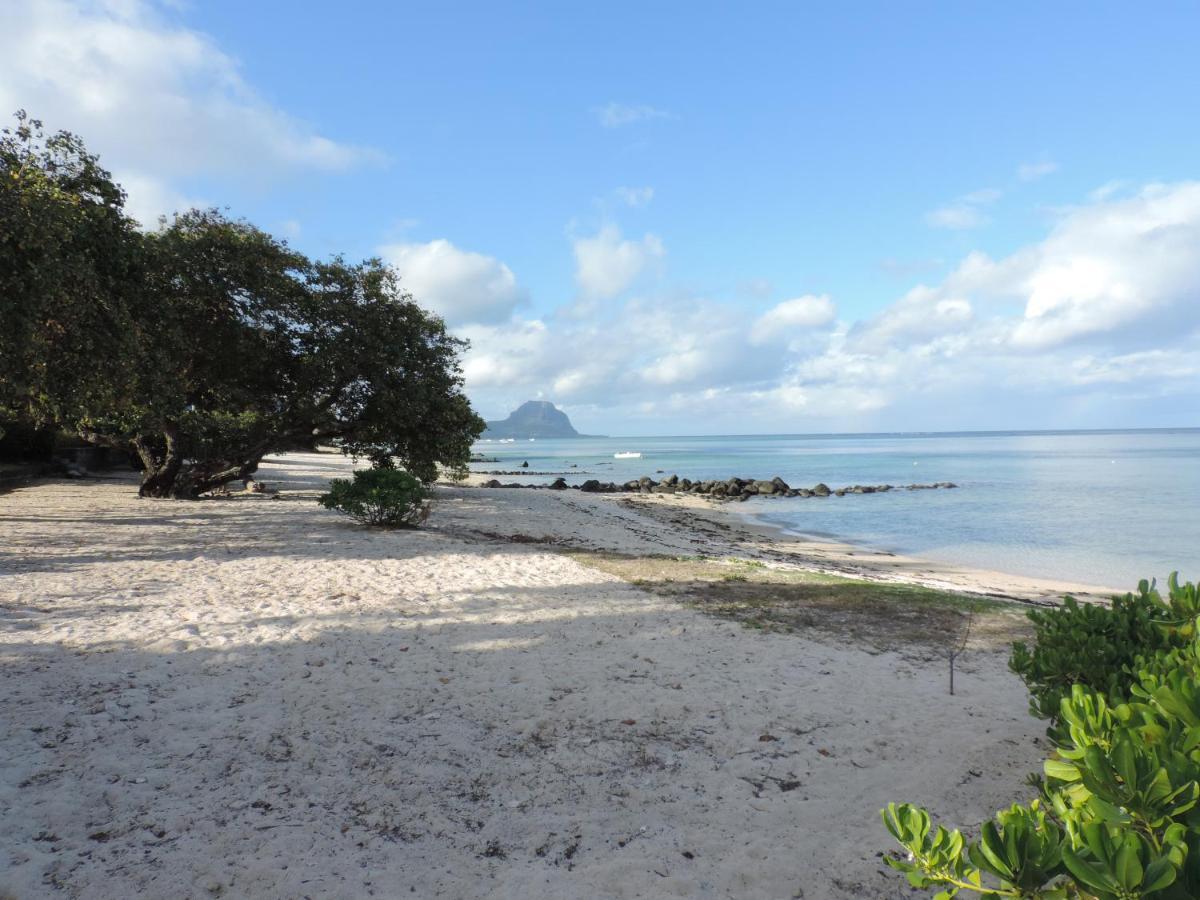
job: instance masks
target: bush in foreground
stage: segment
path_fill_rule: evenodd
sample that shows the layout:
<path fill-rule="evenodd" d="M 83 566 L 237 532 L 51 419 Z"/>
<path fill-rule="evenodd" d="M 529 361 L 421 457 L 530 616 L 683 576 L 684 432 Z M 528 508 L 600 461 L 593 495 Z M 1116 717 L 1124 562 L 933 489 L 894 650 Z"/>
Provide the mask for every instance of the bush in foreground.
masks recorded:
<path fill-rule="evenodd" d="M 1109 606 L 1079 603 L 1069 596 L 1062 606 L 1041 610 L 1032 610 L 1027 614 L 1035 628 L 1036 640 L 1032 648 L 1019 641 L 1013 645 L 1010 667 L 1025 683 L 1030 692 L 1030 711 L 1036 717 L 1057 720 L 1063 699 L 1071 694 L 1073 686 L 1081 685 L 1110 696 L 1125 694 L 1136 673 L 1135 664 L 1139 657 L 1181 646 L 1184 642 L 1182 636 L 1167 626 L 1177 617 L 1152 585 L 1142 580 L 1137 592 L 1114 598 Z"/>
<path fill-rule="evenodd" d="M 362 524 L 385 527 L 415 527 L 423 519 L 428 491 L 419 479 L 408 473 L 390 468 L 375 468 L 354 471 L 352 480 L 335 479 L 330 482 L 330 491 L 318 497 L 318 502 L 326 508 L 340 511 L 349 515 Z"/>
<path fill-rule="evenodd" d="M 1167 603 L 1147 584 L 1138 592 L 1142 602 L 1161 605 L 1157 626 L 1180 645 L 1166 650 L 1152 633 L 1133 664 L 1092 680 L 1095 686 L 1075 683 L 1059 705 L 1055 752 L 1045 763 L 1039 798 L 1026 805 L 1014 805 L 983 825 L 979 841 L 967 842 L 959 831 L 935 827 L 926 811 L 915 806 L 891 804 L 883 812 L 884 825 L 909 853 L 907 859 L 887 858 L 888 865 L 905 873 L 913 887 L 936 889 L 943 899 L 967 890 L 989 897 L 1183 900 L 1200 896 L 1200 639 L 1196 635 L 1198 593 L 1195 584 L 1180 585 L 1173 574 Z M 1084 613 L 1067 611 L 1058 624 Z M 1038 627 L 1038 637 L 1060 633 Z M 1112 666 L 1112 658 L 1102 654 L 1102 664 Z"/>

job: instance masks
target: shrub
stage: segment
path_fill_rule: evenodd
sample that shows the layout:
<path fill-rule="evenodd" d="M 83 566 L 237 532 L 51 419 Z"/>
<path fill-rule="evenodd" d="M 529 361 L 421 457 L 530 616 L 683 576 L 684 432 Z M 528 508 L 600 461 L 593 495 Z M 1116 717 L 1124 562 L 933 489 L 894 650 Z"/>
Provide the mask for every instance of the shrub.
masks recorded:
<path fill-rule="evenodd" d="M 1059 704 L 1058 748 L 1046 762 L 1038 800 L 1002 811 L 982 827 L 980 840 L 967 842 L 959 831 L 934 828 L 927 811 L 907 804 L 891 804 L 882 813 L 886 827 L 909 852 L 907 859 L 885 858 L 889 865 L 905 873 L 914 888 L 936 888 L 945 899 L 967 890 L 992 897 L 1184 900 L 1200 896 L 1200 637 L 1196 634 L 1198 596 L 1195 584 L 1181 585 L 1173 574 L 1167 603 L 1145 582 L 1123 601 L 1154 613 L 1145 648 L 1130 647 L 1136 662 L 1119 671 L 1112 666 L 1116 656 L 1104 650 L 1107 668 L 1102 676 L 1090 673 L 1103 687 L 1075 683 Z M 1068 669 L 1044 654 L 1040 658 L 1055 672 Z M 1068 613 L 1052 622 L 1083 621 L 1082 613 Z M 1063 646 L 1077 653 L 1080 641 L 1066 640 Z M 1156 634 L 1177 642 L 1165 650 Z M 1051 629 L 1044 633 L 1061 638 L 1061 630 Z M 1087 615 L 1089 625 L 1105 620 Z M 1029 658 L 1047 649 L 1038 645 Z"/>
<path fill-rule="evenodd" d="M 1081 604 L 1069 596 L 1059 608 L 1029 611 L 1028 616 L 1034 624 L 1036 640 L 1032 650 L 1023 642 L 1014 643 L 1009 667 L 1024 681 L 1030 692 L 1030 711 L 1037 717 L 1056 720 L 1063 700 L 1076 684 L 1089 687 L 1110 697 L 1124 695 L 1135 676 L 1134 666 L 1139 657 L 1181 645 L 1183 638 L 1168 626 L 1176 618 L 1152 584 L 1142 580 L 1137 592 L 1113 598 L 1111 606 Z"/>
<path fill-rule="evenodd" d="M 323 507 L 344 512 L 363 524 L 388 527 L 415 527 L 423 518 L 428 491 L 420 481 L 409 473 L 390 468 L 376 468 L 354 471 L 352 480 L 335 479 L 330 482 L 330 490 L 317 499 Z"/>

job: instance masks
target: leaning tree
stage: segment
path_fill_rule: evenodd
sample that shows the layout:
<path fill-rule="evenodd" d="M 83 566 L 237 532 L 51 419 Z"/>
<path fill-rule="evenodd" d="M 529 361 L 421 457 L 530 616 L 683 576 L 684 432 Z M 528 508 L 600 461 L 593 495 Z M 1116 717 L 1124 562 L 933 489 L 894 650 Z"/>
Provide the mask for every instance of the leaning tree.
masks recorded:
<path fill-rule="evenodd" d="M 483 425 L 462 393 L 459 357 L 465 343 L 447 334 L 442 321 L 421 309 L 401 288 L 394 272 L 377 260 L 312 262 L 258 229 L 213 212 L 192 211 L 144 239 L 144 288 L 148 294 L 136 368 L 128 374 L 132 399 L 121 415 L 87 417 L 81 432 L 88 441 L 111 446 L 132 445 L 145 470 L 141 492 L 144 496 L 191 498 L 253 473 L 266 453 L 328 440 L 379 465 L 399 464 L 426 482 L 436 476 L 438 465 L 462 467 Z"/>
<path fill-rule="evenodd" d="M 253 473 L 266 453 L 325 440 L 379 465 L 400 465 L 428 482 L 440 466 L 463 467 L 483 424 L 463 395 L 459 357 L 466 344 L 447 334 L 442 321 L 421 309 L 400 287 L 396 274 L 378 260 L 313 262 L 257 228 L 214 211 L 184 212 L 149 235 L 138 232 L 120 210 L 124 196 L 76 139 L 64 134 L 43 141 L 22 119 L 16 132 L 5 134 L 0 163 L 16 174 L 3 195 L 5 236 L 0 262 L 16 263 L 3 324 L 14 323 L 0 373 L 0 401 L 29 415 L 74 427 L 91 443 L 133 451 L 143 468 L 142 496 L 192 498 Z"/>

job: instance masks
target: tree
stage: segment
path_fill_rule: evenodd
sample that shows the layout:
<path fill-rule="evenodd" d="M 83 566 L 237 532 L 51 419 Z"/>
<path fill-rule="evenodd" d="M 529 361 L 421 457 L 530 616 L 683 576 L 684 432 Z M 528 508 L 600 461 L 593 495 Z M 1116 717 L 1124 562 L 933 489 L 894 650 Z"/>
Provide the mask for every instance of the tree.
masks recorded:
<path fill-rule="evenodd" d="M 463 395 L 458 356 L 465 343 L 448 335 L 441 320 L 423 311 L 400 289 L 396 274 L 376 259 L 352 265 L 339 258 L 315 264 L 247 223 L 232 221 L 214 211 L 192 211 L 146 239 L 145 286 L 150 296 L 136 371 L 131 377 L 134 399 L 125 416 L 88 419 L 82 432 L 86 439 L 108 445 L 131 444 L 145 467 L 142 495 L 190 498 L 253 473 L 267 452 L 323 440 L 337 442 L 350 454 L 369 457 L 376 465 L 398 464 L 426 482 L 436 477 L 438 464 L 460 467 L 468 461 L 470 445 L 484 427 Z"/>
<path fill-rule="evenodd" d="M 36 425 L 63 420 L 75 410 L 92 407 L 115 409 L 122 403 L 115 368 L 126 355 L 135 337 L 133 297 L 140 248 L 134 224 L 123 212 L 124 194 L 77 137 L 64 131 L 46 138 L 41 123 L 18 111 L 14 127 L 0 131 L 0 418 L 17 419 Z"/>
<path fill-rule="evenodd" d="M 211 210 L 187 212 L 143 236 L 122 213 L 123 194 L 77 139 L 64 133 L 44 140 L 35 124 L 19 116 L 17 130 L 4 133 L 3 245 L 6 344 L 0 344 L 0 402 L 73 427 L 94 444 L 130 450 L 142 461 L 142 496 L 191 498 L 253 473 L 266 453 L 326 439 L 381 466 L 399 464 L 424 481 L 435 478 L 438 466 L 465 467 L 471 444 L 484 427 L 463 395 L 459 356 L 466 344 L 446 333 L 442 320 L 423 311 L 400 287 L 396 274 L 378 260 L 314 262 L 254 226 Z"/>

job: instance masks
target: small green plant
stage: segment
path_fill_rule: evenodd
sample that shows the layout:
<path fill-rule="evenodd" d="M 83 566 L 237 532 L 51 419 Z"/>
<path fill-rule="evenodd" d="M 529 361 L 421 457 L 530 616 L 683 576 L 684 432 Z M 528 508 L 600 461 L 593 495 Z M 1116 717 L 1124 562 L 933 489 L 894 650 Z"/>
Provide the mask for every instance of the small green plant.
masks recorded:
<path fill-rule="evenodd" d="M 366 525 L 388 527 L 414 527 L 427 517 L 427 489 L 418 479 L 409 473 L 390 468 L 373 468 L 354 471 L 352 480 L 335 479 L 330 482 L 330 490 L 317 499 L 324 508 L 339 510 Z"/>

